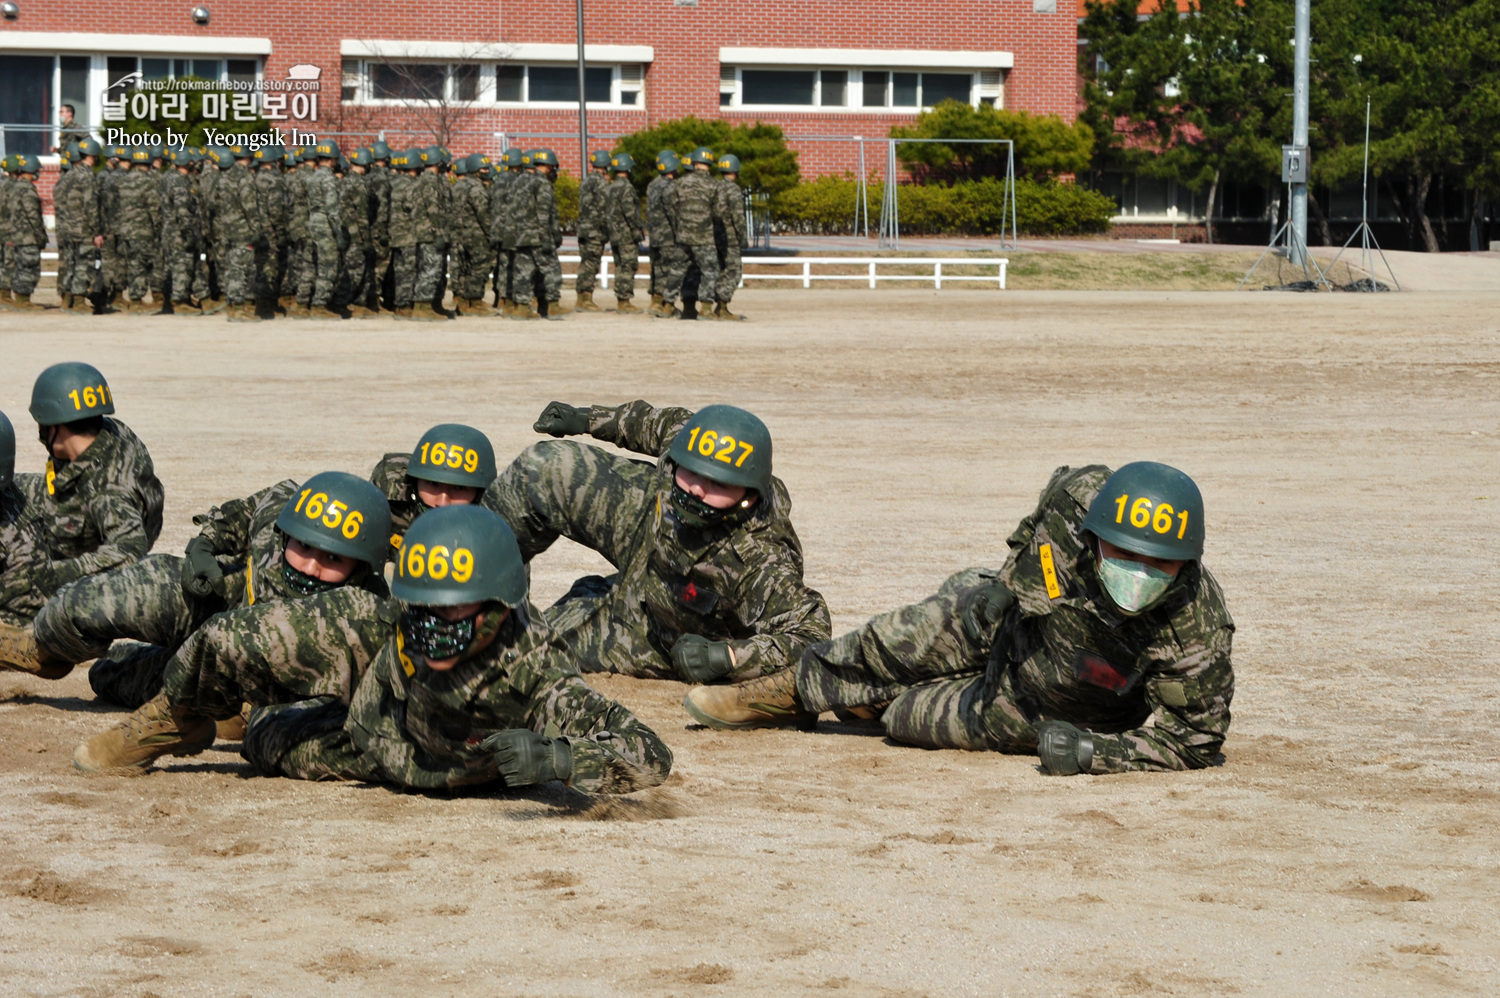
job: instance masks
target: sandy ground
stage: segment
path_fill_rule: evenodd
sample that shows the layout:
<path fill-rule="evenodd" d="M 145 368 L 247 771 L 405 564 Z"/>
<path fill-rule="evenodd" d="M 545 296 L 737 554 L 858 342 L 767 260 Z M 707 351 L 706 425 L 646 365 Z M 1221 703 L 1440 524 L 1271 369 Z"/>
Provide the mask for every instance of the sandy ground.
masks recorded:
<path fill-rule="evenodd" d="M 54 684 L 8 673 L 0 679 L 0 992 L 9 995 L 721 995 L 1495 994 L 1500 988 L 1500 945 L 1492 931 L 1500 879 L 1500 708 L 1495 537 L 1500 397 L 1500 296 L 754 291 L 738 301 L 755 321 L 730 328 L 594 316 L 536 325 L 470 320 L 447 324 L 278 322 L 1 315 L 0 406 L 21 424 L 34 374 L 57 359 L 90 358 L 108 374 L 123 418 L 148 441 L 168 491 L 163 551 L 181 550 L 194 511 L 281 479 L 333 467 L 361 472 L 435 422 L 460 419 L 485 427 L 503 456 L 533 442 L 529 424 L 547 400 L 745 404 L 771 425 L 813 584 L 827 595 L 838 629 L 930 592 L 954 569 L 1002 562 L 1005 538 L 1057 464 L 1159 458 L 1191 471 L 1207 495 L 1210 565 L 1237 619 L 1235 716 L 1223 767 L 1191 773 L 1045 779 L 1029 757 L 912 750 L 825 720 L 817 732 L 713 733 L 688 726 L 678 683 L 604 679 L 597 684 L 655 725 L 677 754 L 667 787 L 603 805 L 555 785 L 532 793 L 418 796 L 372 787 L 248 778 L 232 743 L 134 777 L 77 775 L 68 764 L 73 745 L 116 718 L 95 704 L 81 672 Z M 536 599 L 547 602 L 600 560 L 564 543 L 536 563 Z M 41 452 L 22 428 L 23 471 L 41 467 Z"/>

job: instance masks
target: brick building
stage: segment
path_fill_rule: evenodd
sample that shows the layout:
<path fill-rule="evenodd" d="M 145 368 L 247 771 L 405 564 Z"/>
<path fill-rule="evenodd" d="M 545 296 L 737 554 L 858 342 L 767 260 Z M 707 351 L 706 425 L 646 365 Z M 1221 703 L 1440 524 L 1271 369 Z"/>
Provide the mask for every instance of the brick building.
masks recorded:
<path fill-rule="evenodd" d="M 577 76 L 573 3 L 448 2 L 384 5 L 337 0 L 317 4 L 287 0 L 207 0 L 199 6 L 177 0 L 139 0 L 112 6 L 93 0 L 16 0 L 17 16 L 0 21 L 0 122 L 14 126 L 56 126 L 59 105 L 75 104 L 79 119 L 104 138 L 107 87 L 133 72 L 148 81 L 192 75 L 238 86 L 316 76 L 316 120 L 286 118 L 277 123 L 322 135 L 367 139 L 382 133 L 394 146 L 432 142 L 434 128 L 447 127 L 453 151 L 496 151 L 509 142 L 556 147 L 566 168 L 577 170 Z M 950 98 L 1072 118 L 1076 113 L 1076 0 L 962 0 L 937 9 L 891 0 L 855 4 L 842 0 L 586 0 L 586 93 L 590 132 L 602 139 L 686 115 L 775 123 L 785 130 L 808 177 L 855 167 L 856 142 L 812 142 L 810 136 L 883 138 L 892 125 L 912 121 L 923 107 Z M 55 134 L 7 127 L 7 149 L 41 151 L 55 144 Z M 131 96 L 123 87 L 110 92 L 110 100 Z"/>

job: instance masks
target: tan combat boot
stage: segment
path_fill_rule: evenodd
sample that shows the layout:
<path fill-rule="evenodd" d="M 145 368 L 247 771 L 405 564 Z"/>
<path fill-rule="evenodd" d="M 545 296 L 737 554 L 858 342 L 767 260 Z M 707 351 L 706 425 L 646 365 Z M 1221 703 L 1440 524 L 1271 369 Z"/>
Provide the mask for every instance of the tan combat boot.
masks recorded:
<path fill-rule="evenodd" d="M 352 304 L 348 306 L 349 316 L 352 319 L 366 319 L 376 317 L 377 312 L 363 305 L 357 304 Z"/>
<path fill-rule="evenodd" d="M 38 646 L 30 629 L 0 623 L 0 668 L 28 673 L 49 680 L 61 679 L 73 671 L 73 664 L 58 661 Z"/>
<path fill-rule="evenodd" d="M 202 314 L 207 315 L 215 314 L 224 311 L 227 306 L 227 301 L 221 297 L 217 299 L 205 299 L 201 302 Z"/>
<path fill-rule="evenodd" d="M 341 320 L 344 318 L 342 314 L 325 305 L 310 308 L 310 312 L 309 317 L 315 319 L 326 319 Z"/>
<path fill-rule="evenodd" d="M 711 728 L 733 730 L 794 725 L 810 730 L 816 723 L 817 715 L 805 709 L 797 695 L 794 669 L 787 668 L 760 678 L 732 685 L 699 686 L 690 690 L 682 705 L 695 720 Z"/>
<path fill-rule="evenodd" d="M 661 293 L 657 292 L 653 292 L 650 296 L 650 301 L 647 309 L 661 307 L 663 303 L 663 299 Z"/>
<path fill-rule="evenodd" d="M 413 321 L 442 321 L 446 319 L 446 315 L 437 311 L 430 302 L 417 302 L 413 305 L 410 317 Z"/>
<path fill-rule="evenodd" d="M 239 714 L 232 718 L 216 722 L 216 738 L 227 741 L 242 741 L 248 726 L 248 719 L 254 705 L 244 701 Z"/>
<path fill-rule="evenodd" d="M 597 312 L 602 310 L 598 305 L 594 303 L 592 292 L 582 292 L 577 294 L 574 309 L 579 312 Z"/>
<path fill-rule="evenodd" d="M 171 704 L 163 692 L 128 716 L 117 726 L 99 734 L 79 745 L 74 754 L 74 767 L 85 772 L 131 767 L 143 767 L 163 755 L 187 756 L 200 753 L 213 744 L 217 732 L 214 720 L 194 713 L 188 708 Z"/>
<path fill-rule="evenodd" d="M 298 319 L 308 319 L 312 318 L 310 305 L 294 301 L 287 314 L 289 318 Z"/>
<path fill-rule="evenodd" d="M 107 303 L 105 307 L 105 312 L 117 311 L 124 311 L 126 300 L 122 295 L 116 293 Z"/>
<path fill-rule="evenodd" d="M 575 310 L 573 306 L 563 305 L 560 300 L 555 301 L 549 301 L 547 305 L 547 316 L 549 319 L 559 317 L 570 313 Z"/>
<path fill-rule="evenodd" d="M 665 318 L 678 318 L 680 313 L 675 304 L 665 302 L 664 300 L 656 298 L 648 311 L 650 315 L 654 317 Z"/>
<path fill-rule="evenodd" d="M 720 320 L 735 321 L 743 321 L 745 316 L 734 313 L 728 308 L 728 304 L 722 302 L 717 304 L 714 310 L 714 317 Z"/>
<path fill-rule="evenodd" d="M 634 305 L 631 299 L 627 298 L 618 298 L 617 303 L 616 312 L 623 314 L 640 314 L 643 310 L 639 307 Z"/>
<path fill-rule="evenodd" d="M 532 303 L 528 302 L 523 304 L 518 302 L 514 306 L 514 310 L 512 314 L 512 318 L 523 320 L 538 320 L 542 318 L 541 314 L 536 310 Z"/>
<path fill-rule="evenodd" d="M 289 296 L 277 297 L 275 308 L 283 314 L 289 316 L 295 307 L 295 301 L 294 297 Z"/>
<path fill-rule="evenodd" d="M 84 295 L 75 295 L 70 297 L 68 304 L 65 306 L 65 310 L 72 313 L 86 315 L 93 315 L 94 311 L 93 304 L 90 298 Z"/>

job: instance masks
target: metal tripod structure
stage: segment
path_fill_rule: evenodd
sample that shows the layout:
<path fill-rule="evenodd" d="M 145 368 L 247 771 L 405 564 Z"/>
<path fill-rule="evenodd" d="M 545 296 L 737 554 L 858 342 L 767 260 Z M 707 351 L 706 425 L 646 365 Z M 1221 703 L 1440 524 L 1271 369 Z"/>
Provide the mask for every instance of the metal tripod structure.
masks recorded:
<path fill-rule="evenodd" d="M 1362 197 L 1362 216 L 1360 225 L 1344 244 L 1329 266 L 1329 272 L 1357 237 L 1361 240 L 1359 268 L 1368 275 L 1369 291 L 1379 291 L 1373 260 L 1374 254 L 1378 254 L 1396 290 L 1400 291 L 1400 285 L 1368 222 L 1369 203 L 1368 190 L 1370 116 L 1371 100 L 1367 97 Z"/>

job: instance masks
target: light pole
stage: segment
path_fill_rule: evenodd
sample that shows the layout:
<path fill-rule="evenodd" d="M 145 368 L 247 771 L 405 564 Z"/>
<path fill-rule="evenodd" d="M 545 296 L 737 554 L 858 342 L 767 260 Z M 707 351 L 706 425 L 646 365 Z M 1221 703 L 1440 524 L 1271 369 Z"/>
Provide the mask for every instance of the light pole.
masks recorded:
<path fill-rule="evenodd" d="M 1309 126 L 1309 94 L 1310 0 L 1296 0 L 1294 11 L 1294 78 L 1293 155 L 1300 160 L 1300 169 L 1287 179 L 1291 180 L 1289 259 L 1293 264 L 1303 264 L 1307 245 L 1307 207 L 1310 166 L 1307 153 Z"/>
<path fill-rule="evenodd" d="M 576 0 L 577 75 L 578 89 L 578 119 L 580 150 L 580 177 L 587 176 L 588 166 L 588 151 L 586 101 L 586 73 L 584 19 L 584 0 Z"/>

